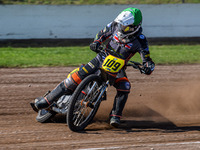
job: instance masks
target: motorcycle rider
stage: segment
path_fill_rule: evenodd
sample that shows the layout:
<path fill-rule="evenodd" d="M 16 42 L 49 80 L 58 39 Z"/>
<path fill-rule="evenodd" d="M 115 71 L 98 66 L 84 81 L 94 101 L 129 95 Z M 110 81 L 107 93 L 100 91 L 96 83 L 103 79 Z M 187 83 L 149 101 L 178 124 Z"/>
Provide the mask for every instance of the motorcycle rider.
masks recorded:
<path fill-rule="evenodd" d="M 102 30 L 96 35 L 94 42 L 90 44 L 90 49 L 98 54 L 97 56 L 89 62 L 89 63 L 82 67 L 77 71 L 73 73 L 67 78 L 63 81 L 45 97 L 37 98 L 35 101 L 35 105 L 36 109 L 43 109 L 48 107 L 55 101 L 64 94 L 72 94 L 75 89 L 85 77 L 96 72 L 100 68 L 103 61 L 105 57 L 99 50 L 99 46 L 106 43 L 107 48 L 111 49 L 118 53 L 122 57 L 123 57 L 126 63 L 138 52 L 140 55 L 143 62 L 145 74 L 150 75 L 153 71 L 155 67 L 154 63 L 150 57 L 150 54 L 146 37 L 142 33 L 142 14 L 140 10 L 136 8 L 127 8 L 118 15 L 115 20 L 110 23 Z M 125 71 L 125 67 L 117 74 L 114 86 L 117 91 L 114 101 L 113 107 L 110 114 L 110 125 L 117 127 L 120 123 L 120 118 L 129 94 L 131 87 L 130 83 L 127 77 Z"/>

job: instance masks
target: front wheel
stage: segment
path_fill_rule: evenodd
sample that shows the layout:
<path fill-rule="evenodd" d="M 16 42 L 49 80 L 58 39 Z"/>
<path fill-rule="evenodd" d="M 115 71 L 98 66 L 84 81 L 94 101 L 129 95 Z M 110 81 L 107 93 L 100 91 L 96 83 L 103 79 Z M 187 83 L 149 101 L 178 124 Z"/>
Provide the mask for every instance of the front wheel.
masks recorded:
<path fill-rule="evenodd" d="M 100 105 L 101 100 L 97 102 L 96 101 L 100 93 L 100 88 L 102 85 L 102 81 L 100 77 L 96 75 L 93 74 L 85 78 L 78 86 L 73 94 L 71 98 L 71 102 L 69 108 L 67 116 L 67 121 L 69 129 L 76 132 L 79 131 L 84 130 L 84 129 L 93 119 Z"/>

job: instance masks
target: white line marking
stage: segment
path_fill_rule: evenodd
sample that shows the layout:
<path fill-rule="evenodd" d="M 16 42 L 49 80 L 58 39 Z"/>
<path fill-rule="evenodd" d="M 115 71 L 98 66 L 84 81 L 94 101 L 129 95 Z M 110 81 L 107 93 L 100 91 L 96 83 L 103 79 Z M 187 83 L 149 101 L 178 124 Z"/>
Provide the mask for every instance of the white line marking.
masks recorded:
<path fill-rule="evenodd" d="M 139 145 L 141 144 L 131 145 L 124 146 L 112 147 L 105 147 L 97 148 L 93 148 L 79 149 L 80 150 L 97 150 L 112 149 L 118 149 L 129 148 L 133 147 L 131 148 L 136 147 L 142 147 L 153 146 L 151 147 L 156 146 L 166 146 L 181 145 L 196 144 L 200 144 L 200 141 L 196 141 L 194 142 L 184 142 L 170 143 L 155 144 L 143 144 Z"/>

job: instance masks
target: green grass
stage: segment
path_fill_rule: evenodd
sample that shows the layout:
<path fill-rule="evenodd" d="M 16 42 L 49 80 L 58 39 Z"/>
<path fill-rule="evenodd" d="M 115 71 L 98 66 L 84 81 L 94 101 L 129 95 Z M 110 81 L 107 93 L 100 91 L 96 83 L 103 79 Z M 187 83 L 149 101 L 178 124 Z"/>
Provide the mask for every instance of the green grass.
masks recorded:
<path fill-rule="evenodd" d="M 187 64 L 200 63 L 200 45 L 165 45 L 161 46 L 151 46 L 151 54 L 154 60 L 157 64 Z"/>
<path fill-rule="evenodd" d="M 15 48 L 9 47 L 7 48 L 0 48 L 0 67 L 29 67 L 50 66 L 72 66 L 81 64 L 83 62 L 87 62 L 95 56 L 95 53 L 93 53 L 87 48 L 89 47 L 55 47 L 47 48 L 49 47 L 39 48 Z M 89 53 L 89 58 L 88 56 Z"/>
<path fill-rule="evenodd" d="M 90 50 L 88 46 L 82 47 L 60 47 L 28 48 L 16 48 L 10 47 L 0 48 L 0 67 L 33 67 L 54 66 L 77 66 L 83 63 L 87 64 L 86 63 L 96 56 L 96 54 Z M 156 64 L 187 64 L 200 63 L 200 45 L 166 45 L 160 46 L 150 46 L 151 56 L 153 60 L 154 60 Z M 138 53 L 132 58 L 136 61 L 142 62 Z"/>
<path fill-rule="evenodd" d="M 0 4 L 43 4 L 54 5 L 71 4 L 75 4 L 80 5 L 87 4 L 85 5 L 98 4 L 166 4 L 170 3 L 173 4 L 178 3 L 182 3 L 184 1 L 186 3 L 200 3 L 200 0 L 0 0 Z"/>

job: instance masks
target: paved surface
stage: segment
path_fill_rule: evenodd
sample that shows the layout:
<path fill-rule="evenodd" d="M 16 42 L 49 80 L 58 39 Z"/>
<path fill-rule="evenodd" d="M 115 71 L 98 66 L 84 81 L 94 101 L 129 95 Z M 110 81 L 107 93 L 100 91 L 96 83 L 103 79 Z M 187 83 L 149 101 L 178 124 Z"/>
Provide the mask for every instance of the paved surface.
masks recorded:
<path fill-rule="evenodd" d="M 195 150 L 200 149 L 200 98 L 199 94 L 200 84 L 200 64 L 195 65 L 159 66 L 157 66 L 155 71 L 151 76 L 141 75 L 138 71 L 128 68 L 127 73 L 132 85 L 131 93 L 124 111 L 121 127 L 117 128 L 112 128 L 108 123 L 108 115 L 112 106 L 116 90 L 111 86 L 108 91 L 108 100 L 102 103 L 93 123 L 87 127 L 85 131 L 80 133 L 75 133 L 69 130 L 65 122 L 65 117 L 60 115 L 55 117 L 52 122 L 43 124 L 36 122 L 35 118 L 36 114 L 30 109 L 29 102 L 35 98 L 44 94 L 47 90 L 51 90 L 61 81 L 62 81 L 73 68 L 67 67 L 43 68 L 34 68 L 22 69 L 16 68 L 12 69 L 4 68 L 0 68 L 0 150 L 17 149 L 37 149 L 41 150 L 48 149 L 87 149 L 91 150 L 102 149 L 123 149 L 146 150 L 167 150 L 171 149 L 180 150 Z"/>

